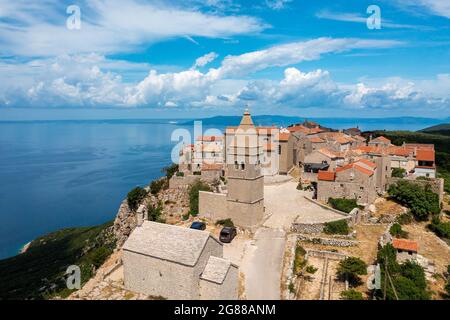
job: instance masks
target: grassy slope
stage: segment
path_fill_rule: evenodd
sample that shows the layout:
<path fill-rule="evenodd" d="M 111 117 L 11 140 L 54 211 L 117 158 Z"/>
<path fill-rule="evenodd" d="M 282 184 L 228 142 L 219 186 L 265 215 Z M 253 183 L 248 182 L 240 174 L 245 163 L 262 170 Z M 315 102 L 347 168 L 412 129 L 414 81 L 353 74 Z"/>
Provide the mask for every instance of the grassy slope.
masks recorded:
<path fill-rule="evenodd" d="M 420 132 L 402 131 L 375 131 L 374 136 L 382 135 L 390 139 L 393 144 L 400 145 L 404 142 L 409 143 L 430 143 L 435 145 L 436 155 L 436 161 L 438 176 L 444 178 L 445 182 L 445 189 L 447 193 L 450 193 L 450 136 L 441 134 Z"/>
<path fill-rule="evenodd" d="M 70 292 L 65 285 L 65 271 L 69 265 L 79 265 L 82 271 L 82 283 L 86 282 L 92 275 L 93 270 L 101 264 L 111 254 L 115 244 L 110 227 L 112 223 L 91 227 L 63 229 L 41 237 L 33 241 L 26 253 L 0 261 L 0 299 L 43 299 L 58 295 L 67 296 Z"/>

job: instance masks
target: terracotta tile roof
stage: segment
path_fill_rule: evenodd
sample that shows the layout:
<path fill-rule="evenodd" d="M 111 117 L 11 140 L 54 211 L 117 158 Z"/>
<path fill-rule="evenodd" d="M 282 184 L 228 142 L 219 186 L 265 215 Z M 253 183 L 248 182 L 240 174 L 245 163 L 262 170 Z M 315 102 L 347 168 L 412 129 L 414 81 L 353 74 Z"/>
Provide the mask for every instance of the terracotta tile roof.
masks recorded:
<path fill-rule="evenodd" d="M 197 141 L 213 142 L 214 141 L 221 141 L 223 140 L 223 136 L 199 136 L 198 138 L 197 136 Z"/>
<path fill-rule="evenodd" d="M 336 173 L 338 173 L 353 168 L 366 175 L 371 176 L 375 173 L 374 172 L 373 170 L 370 170 L 360 165 L 359 166 L 357 162 L 353 162 L 346 165 L 345 166 L 336 168 Z"/>
<path fill-rule="evenodd" d="M 434 150 L 434 144 L 418 144 L 410 143 L 406 143 L 403 145 L 407 148 L 412 149 L 429 149 Z"/>
<path fill-rule="evenodd" d="M 391 140 L 388 139 L 383 136 L 380 136 L 370 141 L 369 143 L 375 142 L 376 143 L 391 143 Z"/>
<path fill-rule="evenodd" d="M 295 125 L 297 126 L 292 126 L 287 128 L 287 130 L 288 130 L 292 133 L 297 132 L 299 131 L 304 133 L 307 134 L 310 132 L 310 129 L 302 125 Z"/>
<path fill-rule="evenodd" d="M 416 159 L 420 161 L 435 161 L 435 154 L 434 150 L 423 149 L 419 149 L 416 153 Z"/>
<path fill-rule="evenodd" d="M 308 137 L 308 140 L 312 143 L 323 143 L 326 141 L 322 139 L 323 138 L 317 137 Z"/>
<path fill-rule="evenodd" d="M 318 180 L 329 181 L 334 181 L 335 179 L 335 172 L 331 171 L 321 171 L 321 169 L 318 173 Z"/>
<path fill-rule="evenodd" d="M 393 239 L 392 244 L 395 249 L 404 250 L 409 251 L 418 252 L 418 244 L 416 241 L 404 239 Z"/>
<path fill-rule="evenodd" d="M 355 139 L 361 141 L 366 141 L 366 138 L 362 137 L 364 136 L 357 135 L 353 137 Z"/>
<path fill-rule="evenodd" d="M 318 151 L 319 152 L 330 158 L 336 158 L 341 157 L 340 155 L 333 151 L 326 148 L 322 148 L 316 151 Z"/>
<path fill-rule="evenodd" d="M 362 158 L 358 160 L 357 163 L 360 162 L 364 164 L 373 169 L 374 169 L 378 166 L 376 164 L 366 159 Z"/>
<path fill-rule="evenodd" d="M 320 128 L 312 128 L 309 130 L 309 134 L 314 134 L 318 133 L 325 132 L 325 130 Z"/>
<path fill-rule="evenodd" d="M 402 156 L 407 157 L 411 152 L 412 151 L 404 147 L 392 146 L 393 147 L 389 147 L 387 151 L 389 155 L 390 155 Z"/>
<path fill-rule="evenodd" d="M 289 137 L 290 137 L 290 133 L 280 132 L 282 133 L 279 133 L 278 137 L 278 141 L 288 141 Z"/>

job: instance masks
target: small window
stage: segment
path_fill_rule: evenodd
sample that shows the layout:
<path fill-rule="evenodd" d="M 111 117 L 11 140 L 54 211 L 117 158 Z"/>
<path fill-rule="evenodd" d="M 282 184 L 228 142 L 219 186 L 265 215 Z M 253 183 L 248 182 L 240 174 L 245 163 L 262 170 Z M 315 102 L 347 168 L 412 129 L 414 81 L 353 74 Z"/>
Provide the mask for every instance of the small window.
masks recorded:
<path fill-rule="evenodd" d="M 364 190 L 364 187 L 360 187 L 360 190 Z"/>
<path fill-rule="evenodd" d="M 237 169 L 239 168 L 238 162 L 236 160 L 234 164 L 236 170 Z"/>
<path fill-rule="evenodd" d="M 241 170 L 245 170 L 245 164 L 243 163 L 241 163 Z"/>
<path fill-rule="evenodd" d="M 281 145 L 278 145 L 278 154 L 281 155 Z"/>

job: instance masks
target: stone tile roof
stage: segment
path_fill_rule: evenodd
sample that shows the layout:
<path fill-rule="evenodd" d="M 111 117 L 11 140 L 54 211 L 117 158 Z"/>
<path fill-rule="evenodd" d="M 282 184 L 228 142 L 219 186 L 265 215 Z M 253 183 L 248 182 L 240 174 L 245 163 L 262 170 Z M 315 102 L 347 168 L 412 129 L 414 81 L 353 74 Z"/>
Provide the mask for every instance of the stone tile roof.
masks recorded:
<path fill-rule="evenodd" d="M 225 259 L 212 256 L 211 255 L 208 261 L 203 272 L 200 277 L 201 279 L 213 282 L 218 284 L 222 284 L 225 279 L 227 274 L 229 270 L 232 265 L 231 262 Z"/>
<path fill-rule="evenodd" d="M 197 262 L 208 240 L 211 236 L 209 232 L 166 224 L 158 223 L 149 221 L 145 221 L 141 227 L 137 227 L 131 234 L 123 246 L 123 250 L 129 251 L 161 259 L 178 263 L 189 266 L 194 266 Z"/>

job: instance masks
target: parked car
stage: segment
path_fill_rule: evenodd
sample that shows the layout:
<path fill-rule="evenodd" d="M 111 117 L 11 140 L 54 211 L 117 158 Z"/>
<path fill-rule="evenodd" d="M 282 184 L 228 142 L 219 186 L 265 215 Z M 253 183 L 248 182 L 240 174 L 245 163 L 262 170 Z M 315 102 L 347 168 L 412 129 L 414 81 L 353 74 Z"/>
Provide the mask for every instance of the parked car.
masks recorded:
<path fill-rule="evenodd" d="M 206 224 L 204 222 L 196 221 L 197 222 L 193 222 L 190 227 L 192 229 L 201 230 L 205 230 L 206 228 Z"/>
<path fill-rule="evenodd" d="M 221 230 L 220 235 L 220 237 L 219 238 L 221 242 L 226 243 L 230 243 L 234 238 L 237 234 L 237 231 L 235 227 L 225 227 Z"/>

